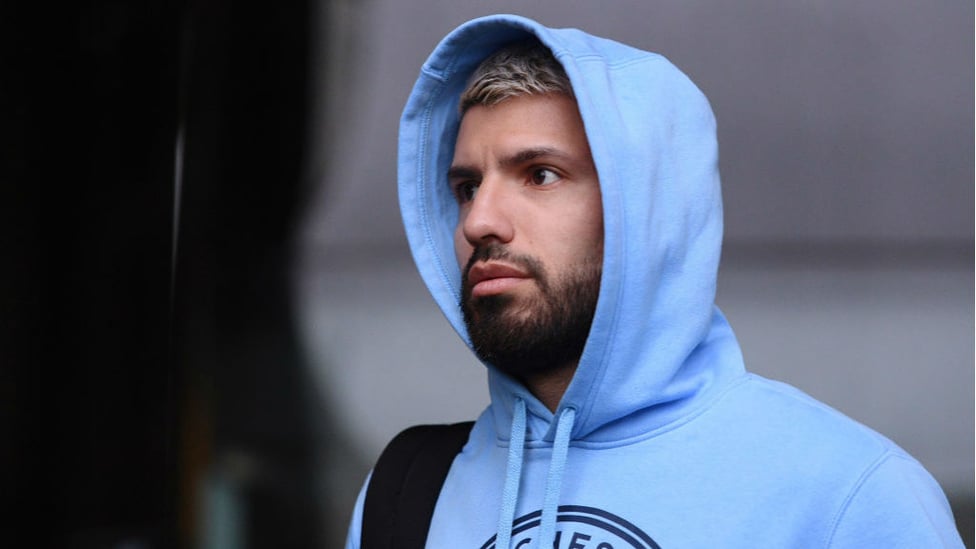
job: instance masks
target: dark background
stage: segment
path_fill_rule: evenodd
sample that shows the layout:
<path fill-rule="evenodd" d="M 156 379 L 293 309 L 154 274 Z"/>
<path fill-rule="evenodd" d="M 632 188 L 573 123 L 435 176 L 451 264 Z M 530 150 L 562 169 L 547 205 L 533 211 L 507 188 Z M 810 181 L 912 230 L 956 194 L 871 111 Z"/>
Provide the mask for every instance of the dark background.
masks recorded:
<path fill-rule="evenodd" d="M 309 2 L 269 4 L 153 0 L 142 2 L 79 2 L 57 7 L 23 0 L 0 3 L 0 179 L 3 267 L 0 271 L 0 432 L 4 441 L 0 461 L 4 525 L 0 545 L 75 548 L 188 546 L 208 537 L 208 526 L 200 523 L 201 480 L 219 459 L 243 462 L 234 485 L 245 503 L 247 547 L 321 547 L 326 536 L 319 516 L 309 421 L 287 297 L 288 247 L 294 210 L 303 193 L 299 176 L 305 152 Z"/>

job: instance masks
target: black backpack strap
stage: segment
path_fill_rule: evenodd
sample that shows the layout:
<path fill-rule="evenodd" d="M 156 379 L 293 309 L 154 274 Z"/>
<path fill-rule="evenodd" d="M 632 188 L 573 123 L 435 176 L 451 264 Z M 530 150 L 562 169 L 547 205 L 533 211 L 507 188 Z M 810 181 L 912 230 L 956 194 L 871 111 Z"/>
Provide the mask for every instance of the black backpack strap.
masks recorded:
<path fill-rule="evenodd" d="M 440 491 L 455 457 L 467 441 L 473 422 L 445 425 L 419 425 L 404 430 L 389 443 L 375 465 L 365 498 L 362 524 L 361 549 L 423 549 L 434 510 Z"/>

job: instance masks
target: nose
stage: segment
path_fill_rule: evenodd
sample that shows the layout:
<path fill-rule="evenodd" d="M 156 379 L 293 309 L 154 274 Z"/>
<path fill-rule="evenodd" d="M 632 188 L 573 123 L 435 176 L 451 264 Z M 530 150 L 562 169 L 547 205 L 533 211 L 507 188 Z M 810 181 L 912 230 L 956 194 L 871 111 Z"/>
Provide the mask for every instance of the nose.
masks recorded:
<path fill-rule="evenodd" d="M 473 247 L 493 240 L 504 243 L 511 241 L 514 235 L 512 199 L 503 182 L 493 178 L 485 177 L 463 215 L 462 230 L 465 238 Z"/>

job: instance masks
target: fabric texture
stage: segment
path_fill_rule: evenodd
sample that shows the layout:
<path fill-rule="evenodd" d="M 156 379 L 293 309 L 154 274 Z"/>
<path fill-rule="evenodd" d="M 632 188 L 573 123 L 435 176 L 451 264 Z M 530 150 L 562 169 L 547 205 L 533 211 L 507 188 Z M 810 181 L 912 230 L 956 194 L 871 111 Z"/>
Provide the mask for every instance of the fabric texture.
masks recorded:
<path fill-rule="evenodd" d="M 514 379 L 487 365 L 491 403 L 478 419 L 469 440 L 450 468 L 433 516 L 426 546 L 438 548 L 543 547 L 571 548 L 668 547 L 963 547 L 943 493 L 923 467 L 890 440 L 789 386 L 748 373 L 732 330 L 714 302 L 722 235 L 722 213 L 715 120 L 707 100 L 698 88 L 664 57 L 571 29 L 551 29 L 520 16 L 496 15 L 467 22 L 445 37 L 425 63 L 401 118 L 398 179 L 401 209 L 412 254 L 428 289 L 457 333 L 471 346 L 458 305 L 461 273 L 455 259 L 452 237 L 459 211 L 446 180 L 459 124 L 458 99 L 472 70 L 488 55 L 507 43 L 534 35 L 553 52 L 570 78 L 599 177 L 604 214 L 604 259 L 599 298 L 590 334 L 574 377 L 554 414 Z M 354 513 L 347 547 L 358 547 L 362 496 Z"/>

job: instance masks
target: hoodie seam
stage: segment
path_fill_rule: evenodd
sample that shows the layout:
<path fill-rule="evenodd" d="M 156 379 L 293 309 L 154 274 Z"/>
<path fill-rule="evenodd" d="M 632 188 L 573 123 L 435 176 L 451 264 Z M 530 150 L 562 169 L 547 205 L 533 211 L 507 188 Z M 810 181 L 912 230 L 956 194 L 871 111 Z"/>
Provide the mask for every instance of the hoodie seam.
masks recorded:
<path fill-rule="evenodd" d="M 635 444 L 666 434 L 681 428 L 697 419 L 715 407 L 735 389 L 757 379 L 753 374 L 746 372 L 731 380 L 728 385 L 717 394 L 699 407 L 676 419 L 652 430 L 629 437 L 612 441 L 596 441 L 578 440 L 570 444 L 578 448 L 605 449 L 618 448 Z"/>
<path fill-rule="evenodd" d="M 430 196 L 437 196 L 436 191 L 432 191 L 426 180 L 425 175 L 429 164 L 428 153 L 431 121 L 435 107 L 439 104 L 448 84 L 455 72 L 458 61 L 471 46 L 467 45 L 454 50 L 455 54 L 441 71 L 436 70 L 425 63 L 420 71 L 438 82 L 436 89 L 430 94 L 430 98 L 424 106 L 421 127 L 421 138 L 419 142 L 419 171 L 416 175 L 419 187 L 422 190 L 420 204 L 425 243 L 431 249 L 437 271 L 451 295 L 456 299 L 459 291 L 454 285 L 449 269 L 445 269 L 443 260 L 437 251 L 436 240 L 434 236 L 427 201 Z M 433 174 L 436 182 L 438 174 Z"/>
<path fill-rule="evenodd" d="M 421 137 L 419 141 L 420 153 L 418 157 L 419 161 L 418 172 L 415 176 L 419 187 L 421 191 L 419 203 L 421 211 L 422 224 L 425 244 L 435 252 L 431 254 L 436 266 L 436 270 L 440 275 L 447 288 L 453 293 L 453 288 L 450 277 L 437 250 L 432 232 L 429 209 L 427 201 L 431 193 L 424 176 L 428 168 L 428 161 L 427 157 L 428 149 L 427 145 L 433 111 L 435 105 L 442 94 L 445 87 L 444 81 L 440 81 L 437 91 L 432 95 L 431 100 L 426 103 L 424 107 L 421 128 Z"/>
<path fill-rule="evenodd" d="M 859 495 L 861 490 L 871 476 L 886 462 L 894 456 L 890 449 L 885 449 L 878 458 L 865 469 L 857 480 L 838 510 L 831 522 L 828 530 L 825 535 L 823 547 L 828 548 L 832 545 L 837 531 L 847 512 L 850 508 L 855 498 Z"/>
<path fill-rule="evenodd" d="M 599 54 L 593 53 L 574 56 L 567 51 L 567 56 L 572 58 L 579 63 L 591 63 L 596 62 L 605 65 L 608 69 L 617 70 L 640 64 L 659 62 L 664 57 L 649 55 L 636 56 L 632 58 L 618 61 L 611 61 Z"/>
<path fill-rule="evenodd" d="M 630 446 L 668 433 L 683 427 L 709 411 L 727 397 L 733 390 L 747 383 L 758 379 L 753 374 L 746 372 L 729 382 L 728 386 L 723 389 L 706 403 L 691 411 L 687 414 L 671 422 L 647 432 L 614 441 L 588 441 L 584 439 L 578 439 L 570 441 L 570 447 L 599 450 Z M 526 441 L 525 449 L 549 448 L 553 444 L 542 441 Z M 497 440 L 500 447 L 506 447 L 502 443 L 507 441 Z"/>
<path fill-rule="evenodd" d="M 426 65 L 421 68 L 421 72 L 425 75 L 438 81 L 444 84 L 449 78 L 449 76 L 444 74 L 440 71 L 434 69 Z"/>
<path fill-rule="evenodd" d="M 600 369 L 593 381 L 592 387 L 601 387 L 607 373 L 608 365 L 612 363 L 614 348 L 612 341 L 622 314 L 622 308 L 613 306 L 612 317 L 607 330 L 608 340 L 604 342 L 605 346 L 599 361 Z M 584 401 L 585 405 L 577 408 L 582 411 L 577 426 L 587 424 L 592 414 L 594 399 L 598 398 L 595 391 L 590 391 Z M 614 296 L 613 303 L 618 303 L 622 301 L 624 289 L 629 275 L 626 262 L 621 262 L 621 266 Z M 605 157 L 604 162 L 604 174 L 600 175 L 598 170 L 598 176 L 602 179 L 613 180 L 617 171 L 617 167 L 613 157 Z M 586 134 L 594 134 L 594 140 L 603 143 L 607 142 L 605 129 L 601 123 L 596 127 L 586 128 Z M 579 66 L 579 58 L 571 55 L 564 55 L 559 61 L 565 65 L 568 61 L 573 63 L 573 72 L 580 73 Z M 627 216 L 619 216 L 620 229 L 617 234 L 627 234 Z M 594 102 L 587 89 L 583 88 L 584 94 L 575 91 L 578 99 L 585 98 L 588 103 Z M 618 211 L 622 209 L 618 196 L 613 207 Z M 604 242 L 604 256 L 602 260 L 605 265 L 607 248 Z M 608 209 L 604 200 L 603 214 L 605 218 Z M 601 275 L 601 287 L 603 283 Z"/>

